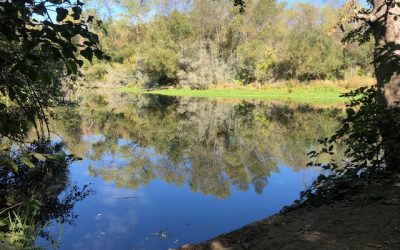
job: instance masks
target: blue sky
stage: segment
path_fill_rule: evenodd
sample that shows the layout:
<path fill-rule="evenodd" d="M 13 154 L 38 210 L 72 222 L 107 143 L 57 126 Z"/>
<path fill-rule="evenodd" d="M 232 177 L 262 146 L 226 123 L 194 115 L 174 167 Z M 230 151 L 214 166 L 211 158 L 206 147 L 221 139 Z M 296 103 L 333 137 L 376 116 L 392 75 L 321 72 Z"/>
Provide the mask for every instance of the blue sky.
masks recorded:
<path fill-rule="evenodd" d="M 327 4 L 332 3 L 338 6 L 338 7 L 342 5 L 342 3 L 348 1 L 346 0 L 276 0 L 279 2 L 284 2 L 288 3 L 289 6 L 294 3 L 303 2 L 311 3 L 319 5 L 322 4 Z M 366 0 L 359 0 L 362 4 L 366 4 Z M 88 5 L 84 7 L 94 8 L 93 7 L 95 6 L 91 5 Z M 151 16 L 156 12 L 151 11 L 150 13 L 150 17 Z M 213 1 L 211 0 L 203 0 L 206 1 Z M 115 6 L 113 10 L 114 12 L 115 10 Z"/>

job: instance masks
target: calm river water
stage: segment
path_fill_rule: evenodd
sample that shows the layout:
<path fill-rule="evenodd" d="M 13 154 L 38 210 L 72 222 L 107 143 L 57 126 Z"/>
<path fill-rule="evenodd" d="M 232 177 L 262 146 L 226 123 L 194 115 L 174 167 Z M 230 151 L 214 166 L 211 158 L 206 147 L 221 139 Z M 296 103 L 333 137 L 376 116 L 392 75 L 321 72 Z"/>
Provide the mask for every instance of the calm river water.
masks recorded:
<path fill-rule="evenodd" d="M 291 204 L 318 174 L 318 169 L 305 168 L 308 161 L 307 153 L 317 147 L 317 139 L 331 135 L 337 127 L 339 113 L 336 109 L 294 104 L 187 98 L 179 98 L 154 95 L 134 95 L 110 93 L 106 94 L 89 94 L 79 98 L 80 106 L 63 110 L 58 118 L 52 122 L 53 129 L 62 137 L 71 153 L 81 156 L 83 160 L 72 163 L 69 170 L 69 182 L 80 187 L 89 185 L 89 195 L 74 205 L 73 211 L 76 216 L 71 223 L 51 223 L 47 229 L 61 249 L 165 249 L 178 247 L 184 244 L 203 241 L 278 212 L 283 206 Z M 38 239 L 36 245 L 52 249 L 52 244 L 43 239 Z"/>

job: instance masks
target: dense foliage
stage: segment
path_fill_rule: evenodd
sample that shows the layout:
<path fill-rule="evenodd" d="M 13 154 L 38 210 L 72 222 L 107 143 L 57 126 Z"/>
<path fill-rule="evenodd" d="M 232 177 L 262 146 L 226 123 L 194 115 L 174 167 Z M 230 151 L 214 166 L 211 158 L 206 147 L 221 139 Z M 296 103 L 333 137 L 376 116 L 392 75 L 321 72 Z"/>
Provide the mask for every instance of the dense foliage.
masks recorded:
<path fill-rule="evenodd" d="M 59 194 L 69 189 L 67 166 L 76 157 L 67 154 L 61 146 L 50 142 L 50 130 L 48 126 L 49 111 L 56 105 L 64 102 L 64 93 L 66 88 L 73 88 L 73 80 L 67 86 L 62 80 L 67 77 L 75 78 L 85 58 L 91 61 L 93 57 L 103 58 L 103 54 L 98 47 L 98 36 L 89 31 L 88 25 L 94 18 L 82 15 L 82 2 L 65 0 L 25 0 L 23 1 L 0 1 L 0 142 L 1 146 L 0 155 L 0 248 L 7 248 L 11 245 L 17 248 L 33 248 L 36 236 L 41 233 L 44 226 L 52 220 L 62 219 L 71 212 L 74 202 L 81 199 L 86 195 L 75 188 L 71 190 L 71 194 L 65 193 L 65 200 L 59 199 Z M 35 133 L 35 137 L 29 135 L 30 130 Z"/>
<path fill-rule="evenodd" d="M 165 85 L 174 85 L 195 89 L 204 89 L 218 84 L 245 83 L 268 83 L 290 79 L 305 81 L 316 79 L 341 79 L 350 75 L 371 75 L 370 61 L 372 49 L 371 43 L 360 46 L 353 44 L 342 44 L 343 34 L 332 29 L 339 18 L 340 10 L 330 5 L 319 6 L 306 3 L 298 3 L 288 6 L 273 0 L 258 0 L 246 1 L 246 7 L 244 12 L 233 6 L 231 1 L 108 1 L 105 5 L 103 1 L 92 0 L 88 6 L 88 12 L 104 19 L 103 27 L 97 28 L 103 49 L 113 56 L 111 64 L 99 62 L 86 66 L 86 72 L 90 80 L 114 84 L 135 84 L 145 87 L 153 87 Z"/>
<path fill-rule="evenodd" d="M 83 65 L 83 58 L 90 60 L 94 57 L 103 58 L 103 54 L 98 47 L 98 36 L 90 31 L 87 24 L 93 20 L 92 16 L 82 17 L 82 2 L 78 1 L 74 2 L 67 0 L 59 1 L 51 0 L 41 1 L 28 0 L 24 1 L 0 1 L 0 8 L 0 133 L 2 143 L 7 143 L 6 136 L 16 142 L 25 143 L 27 134 L 32 127 L 36 133 L 36 144 L 45 144 L 51 134 L 48 125 L 48 109 L 64 101 L 64 91 L 66 87 L 72 88 L 63 84 L 62 79 L 67 76 L 74 77 L 79 73 L 77 69 Z M 12 142 L 2 147 L 0 154 L 1 169 L 5 167 L 14 172 L 18 172 L 18 160 L 30 168 L 34 168 L 33 162 L 47 158 L 50 154 L 42 155 L 42 151 L 35 148 L 36 154 L 21 155 L 19 159 L 12 159 Z"/>
<path fill-rule="evenodd" d="M 381 173 L 383 169 L 387 173 L 394 172 L 398 172 L 399 166 L 390 164 L 391 161 L 398 161 L 400 156 L 398 153 L 400 145 L 398 143 L 400 136 L 399 132 L 400 122 L 398 118 L 400 114 L 398 108 L 388 108 L 380 104 L 378 100 L 377 87 L 368 88 L 364 87 L 343 95 L 351 99 L 346 110 L 347 116 L 342 122 L 341 128 L 331 137 L 320 141 L 325 145 L 325 149 L 321 152 L 311 152 L 311 156 L 316 157 L 324 153 L 330 154 L 336 144 L 340 143 L 345 144 L 349 147 L 345 152 L 348 160 L 344 168 L 334 161 L 323 166 L 334 171 L 339 175 L 344 174 L 358 176 L 368 176 Z"/>
<path fill-rule="evenodd" d="M 0 1 L 0 8 L 0 94 L 0 135 L 15 138 L 25 134 L 31 125 L 35 127 L 38 138 L 49 132 L 47 125 L 46 110 L 63 99 L 63 87 L 61 83 L 61 77 L 69 75 L 77 75 L 79 67 L 83 64 L 83 57 L 91 60 L 93 56 L 102 58 L 102 52 L 97 48 L 98 36 L 89 31 L 87 21 L 93 19 L 82 17 L 82 1 L 73 2 L 66 0 L 59 1 L 53 0 L 38 1 L 32 0 L 24 1 Z"/>

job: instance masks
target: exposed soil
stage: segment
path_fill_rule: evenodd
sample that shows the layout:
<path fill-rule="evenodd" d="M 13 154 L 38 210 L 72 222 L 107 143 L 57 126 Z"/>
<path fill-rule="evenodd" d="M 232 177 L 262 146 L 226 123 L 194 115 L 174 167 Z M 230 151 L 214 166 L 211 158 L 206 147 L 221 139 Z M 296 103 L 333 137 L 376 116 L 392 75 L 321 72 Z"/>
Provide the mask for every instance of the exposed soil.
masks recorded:
<path fill-rule="evenodd" d="M 222 235 L 203 243 L 196 245 L 185 245 L 180 248 L 185 250 L 202 249 L 400 249 L 400 181 L 392 181 L 382 180 L 367 186 L 362 190 L 356 193 L 346 195 L 342 200 L 331 201 L 324 205 L 316 206 L 308 205 L 285 213 L 281 213 L 257 222 L 253 223 L 235 231 Z"/>

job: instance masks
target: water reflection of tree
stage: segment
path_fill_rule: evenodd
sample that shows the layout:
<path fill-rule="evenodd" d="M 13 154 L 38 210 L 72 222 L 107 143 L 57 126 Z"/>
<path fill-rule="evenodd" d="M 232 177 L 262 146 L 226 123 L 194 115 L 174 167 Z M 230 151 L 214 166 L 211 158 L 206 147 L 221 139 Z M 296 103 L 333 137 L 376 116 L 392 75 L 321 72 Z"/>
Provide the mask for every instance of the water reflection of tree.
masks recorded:
<path fill-rule="evenodd" d="M 0 233 L 0 248 L 7 247 L 2 243 L 18 248 L 30 248 L 34 247 L 37 236 L 41 236 L 50 241 L 53 245 L 57 243 L 50 233 L 45 229 L 51 222 L 66 223 L 70 223 L 78 216 L 73 213 L 74 204 L 86 197 L 90 192 L 88 186 L 80 187 L 70 184 L 68 167 L 71 163 L 71 159 L 66 158 L 62 161 L 58 159 L 34 162 L 35 168 L 32 169 L 17 161 L 18 165 L 18 173 L 11 173 L 6 169 L 1 169 L 0 174 L 0 220 L 1 224 Z M 41 145 L 47 151 L 42 153 L 52 153 L 55 155 L 63 150 L 59 144 L 54 145 L 46 142 L 46 145 Z M 16 153 L 21 154 L 23 149 L 20 148 Z M 37 149 L 38 145 L 37 143 L 33 146 Z"/>
<path fill-rule="evenodd" d="M 135 188 L 148 183 L 155 178 L 160 178 L 170 183 L 181 185 L 188 183 L 192 190 L 221 197 L 229 197 L 231 184 L 244 191 L 252 187 L 260 194 L 264 188 L 272 172 L 278 171 L 278 164 L 284 164 L 296 170 L 305 167 L 308 161 L 307 153 L 318 145 L 317 140 L 329 135 L 336 129 L 340 112 L 335 109 L 320 109 L 302 105 L 290 105 L 267 104 L 260 102 L 237 102 L 155 96 L 132 96 L 121 94 L 122 95 L 94 96 L 86 99 L 78 112 L 83 119 L 80 129 L 92 135 L 102 135 L 102 139 L 93 143 L 83 142 L 75 146 L 81 156 L 86 153 L 98 165 L 90 169 L 92 174 L 101 176 L 107 180 L 115 182 L 121 187 Z M 122 160 L 124 163 L 99 166 L 99 161 L 106 155 Z"/>

